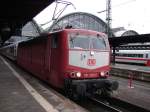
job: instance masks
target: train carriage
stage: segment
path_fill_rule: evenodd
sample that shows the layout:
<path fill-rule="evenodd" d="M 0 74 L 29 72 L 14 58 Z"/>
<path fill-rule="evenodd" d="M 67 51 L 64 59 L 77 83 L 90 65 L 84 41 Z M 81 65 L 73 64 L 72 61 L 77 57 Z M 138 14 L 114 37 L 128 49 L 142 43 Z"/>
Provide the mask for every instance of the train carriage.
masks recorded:
<path fill-rule="evenodd" d="M 7 58 L 11 58 L 10 59 L 15 61 L 17 56 L 17 51 L 18 43 L 14 43 L 16 44 L 12 44 L 5 46 L 4 45 L 1 49 L 0 47 L 0 52 L 1 54 L 6 56 Z"/>
<path fill-rule="evenodd" d="M 133 64 L 139 65 L 150 66 L 150 51 L 148 50 L 121 50 L 117 51 L 115 55 L 116 55 L 116 57 L 115 61 L 118 63 Z"/>

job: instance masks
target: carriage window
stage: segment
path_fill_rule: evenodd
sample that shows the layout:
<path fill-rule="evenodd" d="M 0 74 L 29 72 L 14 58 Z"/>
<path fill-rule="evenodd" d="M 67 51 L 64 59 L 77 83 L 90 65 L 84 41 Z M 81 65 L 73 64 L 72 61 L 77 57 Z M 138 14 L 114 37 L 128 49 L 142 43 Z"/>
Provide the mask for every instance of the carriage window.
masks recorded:
<path fill-rule="evenodd" d="M 53 35 L 52 38 L 52 42 L 51 40 L 52 44 L 52 48 L 57 48 L 58 46 L 58 39 L 57 35 Z"/>
<path fill-rule="evenodd" d="M 131 57 L 138 57 L 143 58 L 143 54 L 116 54 L 116 56 Z M 145 56 L 148 57 L 148 54 Z"/>
<path fill-rule="evenodd" d="M 148 58 L 148 54 L 146 54 L 146 58 Z"/>

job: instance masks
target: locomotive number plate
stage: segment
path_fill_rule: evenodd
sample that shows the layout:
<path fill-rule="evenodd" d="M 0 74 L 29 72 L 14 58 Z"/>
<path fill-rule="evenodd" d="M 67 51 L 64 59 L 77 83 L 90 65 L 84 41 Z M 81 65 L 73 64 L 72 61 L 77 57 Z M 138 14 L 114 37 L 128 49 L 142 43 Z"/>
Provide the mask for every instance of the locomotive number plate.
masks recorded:
<path fill-rule="evenodd" d="M 87 65 L 92 66 L 96 65 L 96 59 L 88 59 L 87 64 Z"/>

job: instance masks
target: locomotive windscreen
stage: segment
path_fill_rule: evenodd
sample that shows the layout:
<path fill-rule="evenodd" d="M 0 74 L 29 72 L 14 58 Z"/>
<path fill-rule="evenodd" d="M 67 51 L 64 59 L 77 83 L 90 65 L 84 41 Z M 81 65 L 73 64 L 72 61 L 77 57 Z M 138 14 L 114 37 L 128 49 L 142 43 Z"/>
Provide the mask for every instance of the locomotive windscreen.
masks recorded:
<path fill-rule="evenodd" d="M 70 34 L 69 39 L 69 48 L 74 49 L 98 49 L 105 50 L 106 48 L 106 44 L 104 38 L 99 35 L 91 35 L 77 34 Z"/>

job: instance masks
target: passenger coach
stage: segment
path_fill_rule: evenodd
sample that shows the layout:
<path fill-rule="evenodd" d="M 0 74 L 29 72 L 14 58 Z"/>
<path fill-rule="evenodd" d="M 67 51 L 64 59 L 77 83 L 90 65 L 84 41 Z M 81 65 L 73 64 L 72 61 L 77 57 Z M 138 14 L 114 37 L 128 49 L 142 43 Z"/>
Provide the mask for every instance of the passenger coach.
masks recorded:
<path fill-rule="evenodd" d="M 142 65 L 146 66 L 150 66 L 150 50 L 120 50 L 116 52 L 116 62 L 120 63 L 133 64 Z"/>

